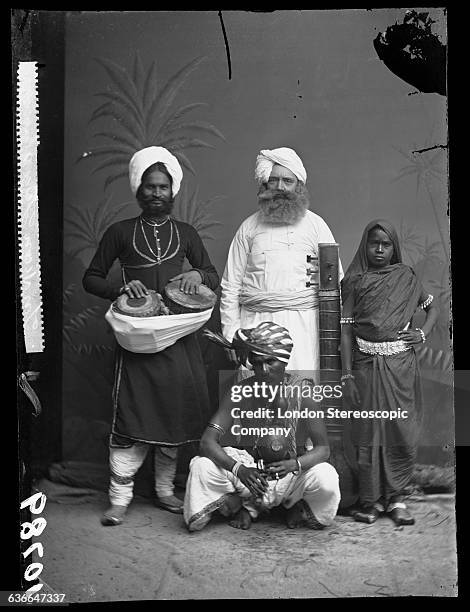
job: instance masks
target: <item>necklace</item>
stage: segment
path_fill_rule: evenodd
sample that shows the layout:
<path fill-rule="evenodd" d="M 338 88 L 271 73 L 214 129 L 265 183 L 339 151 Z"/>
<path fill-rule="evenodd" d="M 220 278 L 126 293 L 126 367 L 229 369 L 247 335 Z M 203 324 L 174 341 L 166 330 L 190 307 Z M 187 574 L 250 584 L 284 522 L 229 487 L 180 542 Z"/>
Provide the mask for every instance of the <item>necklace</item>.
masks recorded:
<path fill-rule="evenodd" d="M 142 220 L 148 225 L 152 227 L 160 227 L 162 226 L 169 221 L 170 217 L 169 216 L 161 223 L 152 223 L 148 221 L 143 217 L 141 217 L 141 221 Z"/>
<path fill-rule="evenodd" d="M 155 239 L 157 252 L 153 250 L 147 238 L 141 218 L 140 223 L 143 236 L 150 253 L 157 259 L 155 263 L 160 264 L 168 259 L 170 259 L 176 255 L 180 247 L 180 238 L 178 228 L 170 221 L 170 235 L 168 244 L 164 252 L 162 254 L 161 244 L 158 235 L 158 229 L 152 224 L 145 222 L 154 227 L 154 231 L 153 231 Z M 172 244 L 174 231 L 176 232 L 176 237 L 177 241 L 176 248 L 169 256 L 168 253 Z M 139 251 L 135 243 L 135 228 L 134 231 L 134 247 L 136 251 L 147 259 L 151 261 L 151 259 Z"/>

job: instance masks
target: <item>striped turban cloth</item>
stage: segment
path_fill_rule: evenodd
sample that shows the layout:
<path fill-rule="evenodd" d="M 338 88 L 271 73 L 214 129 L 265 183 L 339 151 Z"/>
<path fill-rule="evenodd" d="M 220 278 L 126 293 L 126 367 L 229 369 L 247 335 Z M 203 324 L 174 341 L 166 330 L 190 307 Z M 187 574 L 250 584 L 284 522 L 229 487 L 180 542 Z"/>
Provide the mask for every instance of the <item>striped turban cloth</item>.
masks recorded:
<path fill-rule="evenodd" d="M 256 328 L 246 329 L 240 329 L 235 332 L 232 342 L 232 347 L 237 350 L 252 352 L 256 354 L 273 357 L 287 364 L 293 347 L 293 341 L 287 329 L 272 322 L 262 322 Z"/>
<path fill-rule="evenodd" d="M 206 338 L 222 347 L 236 350 L 245 354 L 242 361 L 245 361 L 247 353 L 252 352 L 261 355 L 265 355 L 273 357 L 287 364 L 293 347 L 293 341 L 287 329 L 272 322 L 262 322 L 256 328 L 246 329 L 238 329 L 235 333 L 231 343 L 219 333 L 215 332 L 206 328 L 203 330 L 203 334 Z"/>

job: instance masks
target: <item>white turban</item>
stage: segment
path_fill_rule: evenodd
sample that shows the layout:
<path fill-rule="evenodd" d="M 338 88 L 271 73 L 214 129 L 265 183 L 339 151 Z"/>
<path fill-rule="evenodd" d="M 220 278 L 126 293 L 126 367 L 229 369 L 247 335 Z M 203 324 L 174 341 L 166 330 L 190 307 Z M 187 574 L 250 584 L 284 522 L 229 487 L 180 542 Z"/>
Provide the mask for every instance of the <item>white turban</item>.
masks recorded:
<path fill-rule="evenodd" d="M 135 153 L 131 159 L 129 165 L 129 177 L 131 190 L 134 196 L 135 196 L 140 185 L 143 173 L 152 165 L 158 162 L 163 163 L 172 178 L 172 192 L 173 198 L 178 193 L 183 176 L 181 167 L 176 157 L 165 148 L 156 146 L 150 146 Z"/>
<path fill-rule="evenodd" d="M 301 182 L 306 183 L 307 174 L 302 162 L 296 152 L 289 148 L 284 147 L 271 150 L 261 150 L 256 160 L 255 177 L 259 183 L 267 183 L 274 164 L 280 165 L 290 170 Z"/>

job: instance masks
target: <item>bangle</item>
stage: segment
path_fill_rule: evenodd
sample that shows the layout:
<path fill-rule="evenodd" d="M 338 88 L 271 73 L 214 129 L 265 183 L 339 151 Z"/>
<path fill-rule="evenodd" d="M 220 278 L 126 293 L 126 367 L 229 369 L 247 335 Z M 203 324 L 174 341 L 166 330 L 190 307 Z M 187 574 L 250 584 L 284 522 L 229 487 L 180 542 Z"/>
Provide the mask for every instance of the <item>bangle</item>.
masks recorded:
<path fill-rule="evenodd" d="M 226 433 L 224 429 L 219 425 L 215 423 L 210 423 L 206 426 L 213 428 L 218 431 L 223 435 Z"/>
<path fill-rule="evenodd" d="M 231 470 L 231 471 L 237 478 L 239 468 L 242 466 L 242 463 L 238 461 L 236 461 L 232 467 Z"/>
<path fill-rule="evenodd" d="M 302 466 L 299 459 L 297 457 L 295 460 L 297 464 L 298 468 L 297 470 L 293 470 L 293 473 L 299 476 L 302 471 Z"/>
<path fill-rule="evenodd" d="M 431 304 L 434 298 L 433 295 L 429 294 L 428 293 L 428 298 L 422 303 L 420 304 L 420 308 L 424 310 Z"/>
<path fill-rule="evenodd" d="M 421 336 L 422 339 L 422 343 L 425 343 L 426 339 L 426 337 L 422 329 L 420 328 L 416 328 L 415 330 L 419 332 Z"/>

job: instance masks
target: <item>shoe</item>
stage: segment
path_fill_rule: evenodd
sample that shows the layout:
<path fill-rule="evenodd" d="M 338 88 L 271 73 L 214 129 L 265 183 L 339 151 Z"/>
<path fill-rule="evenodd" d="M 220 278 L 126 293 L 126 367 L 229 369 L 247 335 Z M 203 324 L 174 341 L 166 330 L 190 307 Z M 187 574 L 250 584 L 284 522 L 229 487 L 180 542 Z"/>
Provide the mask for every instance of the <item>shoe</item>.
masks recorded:
<path fill-rule="evenodd" d="M 105 512 L 101 518 L 101 524 L 104 526 L 116 526 L 122 524 L 127 510 L 126 506 L 115 505 L 111 505 Z"/>
<path fill-rule="evenodd" d="M 156 502 L 157 507 L 159 507 L 173 513 L 182 514 L 183 512 L 183 501 L 173 495 L 162 497 L 157 497 Z"/>
<path fill-rule="evenodd" d="M 354 513 L 354 520 L 358 522 L 364 522 L 370 524 L 375 523 L 380 515 L 379 509 L 374 506 L 364 506 L 359 510 Z"/>
<path fill-rule="evenodd" d="M 391 504 L 387 510 L 387 514 L 393 521 L 397 526 L 408 525 L 413 525 L 416 521 L 408 511 L 404 503 L 399 504 Z"/>

